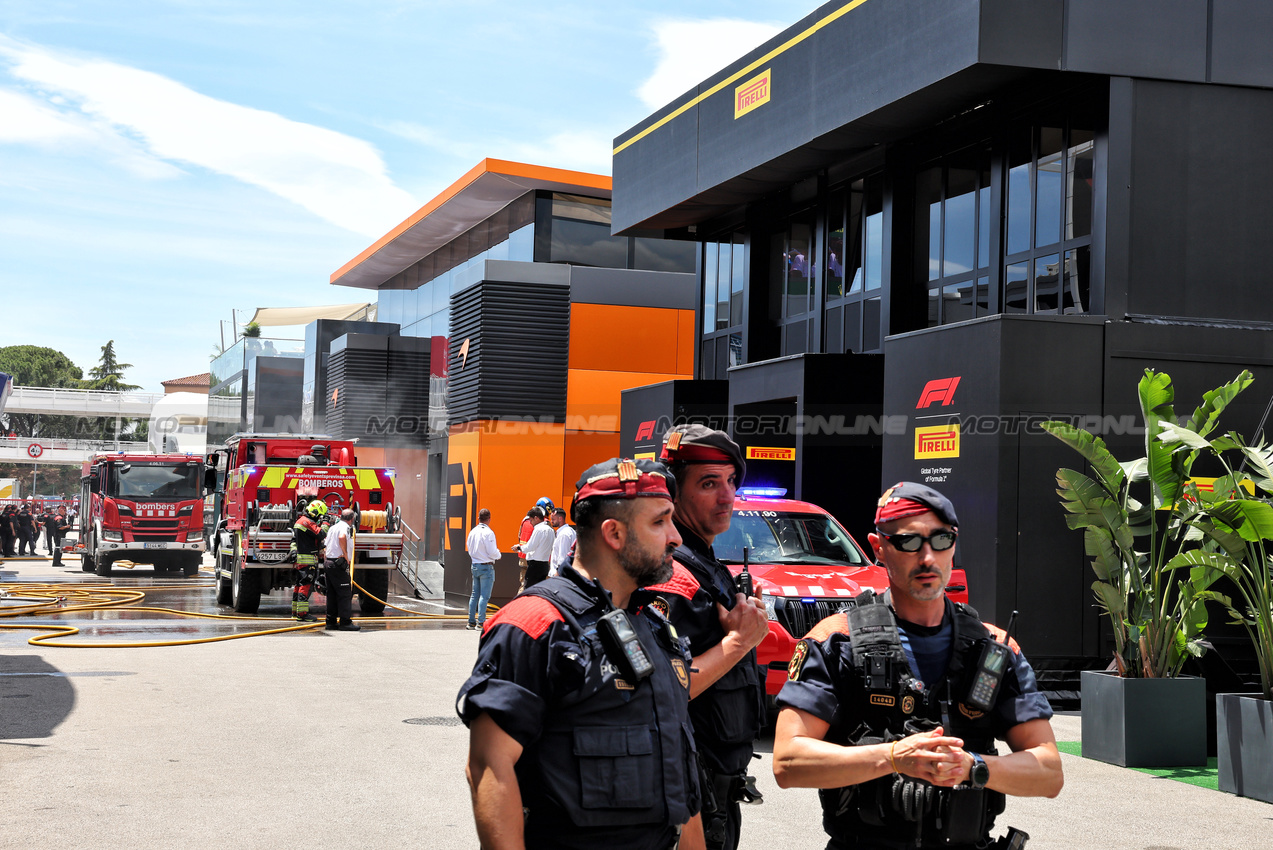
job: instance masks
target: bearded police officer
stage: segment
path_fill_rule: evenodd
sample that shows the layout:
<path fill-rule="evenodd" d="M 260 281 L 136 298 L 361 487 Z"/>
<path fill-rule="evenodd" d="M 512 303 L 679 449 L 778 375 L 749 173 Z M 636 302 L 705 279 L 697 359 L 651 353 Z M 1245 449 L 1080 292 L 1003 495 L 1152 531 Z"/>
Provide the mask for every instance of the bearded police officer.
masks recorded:
<path fill-rule="evenodd" d="M 734 577 L 715 556 L 711 546 L 716 536 L 729 529 L 736 489 L 742 484 L 746 469 L 739 446 L 723 432 L 697 424 L 672 427 L 665 439 L 662 456 L 678 482 L 674 522 L 683 542 L 676 550 L 673 576 L 668 582 L 654 587 L 674 626 L 689 640 L 694 658 L 690 711 L 698 746 L 703 789 L 702 825 L 708 849 L 733 850 L 738 846 L 741 823 L 740 802 L 760 802 L 760 796 L 747 772 L 765 715 L 763 678 L 753 650 L 767 634 L 767 620 L 762 602 L 737 592 Z"/>
<path fill-rule="evenodd" d="M 780 787 L 819 787 L 830 848 L 975 848 L 1023 846 L 1027 835 L 1014 829 L 996 842 L 989 836 L 996 815 L 1004 811 L 1005 795 L 1056 797 L 1063 784 L 1062 768 L 1049 720 L 1053 712 L 1037 688 L 1034 673 L 1010 635 L 982 621 L 971 607 L 953 602 L 943 593 L 952 569 L 958 522 L 952 504 L 934 489 L 904 481 L 887 490 L 879 501 L 870 543 L 889 575 L 890 591 L 879 597 L 865 591 L 850 610 L 825 619 L 798 643 L 782 690 L 774 750 L 774 772 Z M 995 739 L 1005 740 L 1012 754 L 998 757 Z"/>
<path fill-rule="evenodd" d="M 666 579 L 671 571 L 671 554 L 680 540 L 671 519 L 674 481 L 663 466 L 652 461 L 615 459 L 588 468 L 579 482 L 571 509 L 578 533 L 576 561 L 556 575 L 527 588 L 487 622 L 474 671 L 458 693 L 457 711 L 471 731 L 467 769 L 478 835 L 484 848 L 671 848 L 683 827 L 698 810 L 698 787 L 687 707 L 690 672 L 688 649 L 642 588 Z M 702 844 L 700 832 L 686 835 L 687 846 Z"/>

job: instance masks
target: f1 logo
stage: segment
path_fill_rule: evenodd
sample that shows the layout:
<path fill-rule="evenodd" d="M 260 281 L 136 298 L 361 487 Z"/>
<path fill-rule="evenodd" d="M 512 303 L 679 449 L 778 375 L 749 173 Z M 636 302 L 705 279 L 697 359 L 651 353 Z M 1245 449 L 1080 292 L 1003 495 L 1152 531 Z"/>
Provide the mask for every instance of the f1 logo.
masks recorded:
<path fill-rule="evenodd" d="M 925 409 L 940 401 L 942 406 L 947 406 L 953 403 L 953 397 L 960 380 L 959 376 L 951 378 L 931 380 L 925 386 L 922 392 L 916 409 Z"/>
<path fill-rule="evenodd" d="M 656 423 L 655 419 L 650 421 L 642 422 L 638 427 L 635 439 L 637 441 L 644 439 L 652 439 L 654 434 L 654 430 Z"/>

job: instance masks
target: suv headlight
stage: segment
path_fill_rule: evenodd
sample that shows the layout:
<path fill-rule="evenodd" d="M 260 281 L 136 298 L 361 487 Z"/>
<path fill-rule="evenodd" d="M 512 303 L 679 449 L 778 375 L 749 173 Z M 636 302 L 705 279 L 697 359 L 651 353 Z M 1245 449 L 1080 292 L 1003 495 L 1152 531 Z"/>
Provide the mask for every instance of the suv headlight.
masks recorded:
<path fill-rule="evenodd" d="M 775 597 L 767 593 L 762 592 L 761 597 L 762 602 L 765 608 L 767 619 L 772 621 L 777 619 L 776 612 L 776 601 Z"/>

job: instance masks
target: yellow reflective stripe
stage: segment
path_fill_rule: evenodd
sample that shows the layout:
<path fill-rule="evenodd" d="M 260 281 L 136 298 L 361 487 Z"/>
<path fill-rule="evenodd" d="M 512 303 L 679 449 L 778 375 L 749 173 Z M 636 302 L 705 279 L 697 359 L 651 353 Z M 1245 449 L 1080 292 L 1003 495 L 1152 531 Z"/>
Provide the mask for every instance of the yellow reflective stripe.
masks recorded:
<path fill-rule="evenodd" d="M 283 486 L 285 469 L 280 467 L 268 467 L 262 477 L 260 487 L 276 488 Z"/>
<path fill-rule="evenodd" d="M 379 479 L 374 469 L 356 469 L 355 473 L 357 480 L 359 489 L 366 490 L 370 490 L 379 489 Z"/>

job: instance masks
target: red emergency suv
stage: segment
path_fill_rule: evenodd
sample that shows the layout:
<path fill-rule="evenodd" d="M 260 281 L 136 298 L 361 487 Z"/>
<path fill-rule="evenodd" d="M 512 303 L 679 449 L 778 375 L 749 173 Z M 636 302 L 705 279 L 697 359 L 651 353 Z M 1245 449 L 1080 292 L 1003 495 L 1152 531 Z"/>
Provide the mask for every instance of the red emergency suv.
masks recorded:
<path fill-rule="evenodd" d="M 744 547 L 748 548 L 748 563 L 755 587 L 764 602 L 769 621 L 769 633 L 757 649 L 758 662 L 766 671 L 766 692 L 772 696 L 781 689 L 797 641 L 822 619 L 839 611 L 867 587 L 882 592 L 888 587 L 887 574 L 831 515 L 812 503 L 772 497 L 744 488 L 735 502 L 730 529 L 714 539 L 713 548 L 717 557 L 728 565 L 735 576 L 741 571 Z M 954 569 L 946 592 L 956 601 L 968 602 L 964 570 Z"/>

